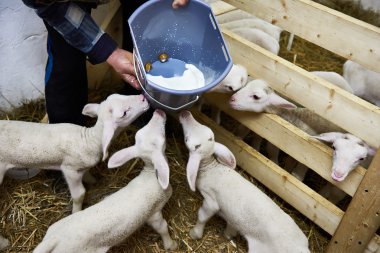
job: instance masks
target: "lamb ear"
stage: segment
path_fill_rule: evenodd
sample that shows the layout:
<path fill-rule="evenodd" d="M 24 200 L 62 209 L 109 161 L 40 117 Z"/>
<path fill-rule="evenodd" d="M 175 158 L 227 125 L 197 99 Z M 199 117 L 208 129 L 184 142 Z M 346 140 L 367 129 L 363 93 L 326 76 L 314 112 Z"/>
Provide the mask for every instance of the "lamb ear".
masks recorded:
<path fill-rule="evenodd" d="M 102 159 L 104 162 L 108 155 L 108 148 L 113 137 L 116 129 L 117 129 L 117 125 L 113 122 L 104 122 L 103 130 L 102 143 L 103 155 L 103 159 Z"/>
<path fill-rule="evenodd" d="M 327 142 L 332 143 L 337 139 L 342 137 L 344 134 L 345 133 L 335 132 L 329 132 L 327 133 L 323 133 L 319 135 L 315 136 L 313 136 L 311 137 L 322 141 L 323 141 Z"/>
<path fill-rule="evenodd" d="M 91 103 L 86 105 L 85 105 L 82 111 L 82 114 L 88 116 L 92 117 L 94 118 L 98 116 L 98 114 L 99 104 Z"/>
<path fill-rule="evenodd" d="M 120 166 L 124 164 L 130 160 L 137 157 L 138 155 L 137 149 L 136 146 L 130 146 L 132 147 L 125 148 L 113 154 L 110 158 L 108 162 L 108 168 L 115 168 Z"/>
<path fill-rule="evenodd" d="M 236 160 L 234 155 L 233 154 L 227 147 L 220 143 L 216 142 L 215 141 L 214 150 L 214 154 L 215 154 L 218 161 L 223 164 L 231 168 L 231 169 L 235 169 L 236 167 Z"/>
<path fill-rule="evenodd" d="M 197 175 L 199 169 L 201 158 L 202 157 L 198 154 L 194 152 L 191 152 L 189 156 L 189 159 L 187 165 L 187 177 L 190 188 L 192 191 L 196 191 L 196 186 L 195 186 Z"/>
<path fill-rule="evenodd" d="M 152 157 L 152 161 L 155 169 L 157 173 L 157 178 L 159 182 L 159 183 L 164 190 L 168 188 L 169 184 L 169 177 L 170 171 L 168 163 L 164 156 L 159 152 L 153 152 Z"/>
<path fill-rule="evenodd" d="M 269 95 L 269 101 L 271 105 L 281 108 L 288 109 L 288 110 L 297 108 L 298 107 L 294 104 L 290 102 L 273 92 Z"/>

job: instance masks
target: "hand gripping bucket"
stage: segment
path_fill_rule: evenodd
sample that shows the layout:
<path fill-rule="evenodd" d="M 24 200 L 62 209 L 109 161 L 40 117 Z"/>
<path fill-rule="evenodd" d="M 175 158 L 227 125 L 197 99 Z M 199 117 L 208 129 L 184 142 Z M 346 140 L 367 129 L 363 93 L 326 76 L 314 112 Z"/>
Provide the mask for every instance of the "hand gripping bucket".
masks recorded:
<path fill-rule="evenodd" d="M 178 9 L 172 9 L 172 0 L 150 0 L 138 8 L 128 20 L 134 45 L 134 60 L 136 75 L 145 95 L 153 107 L 160 108 L 168 111 L 175 112 L 189 107 L 195 103 L 201 94 L 212 88 L 223 80 L 232 67 L 232 61 L 217 23 L 210 7 L 205 3 L 199 0 L 190 0 L 187 5 Z M 171 77 L 183 74 L 185 64 L 192 64 L 202 71 L 205 79 L 205 86 L 191 90 L 171 89 L 158 85 L 147 79 L 145 65 L 152 62 L 153 67 L 149 74 L 166 77 Z M 169 57 L 169 61 L 161 64 L 161 68 L 156 68 L 154 63 L 158 62 L 158 56 L 165 52 Z"/>

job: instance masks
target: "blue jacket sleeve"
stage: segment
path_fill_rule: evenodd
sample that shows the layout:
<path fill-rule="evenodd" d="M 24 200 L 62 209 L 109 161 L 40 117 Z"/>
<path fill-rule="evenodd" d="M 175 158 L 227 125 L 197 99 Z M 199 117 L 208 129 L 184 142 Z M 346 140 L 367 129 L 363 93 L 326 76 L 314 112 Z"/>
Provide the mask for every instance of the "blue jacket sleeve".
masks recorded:
<path fill-rule="evenodd" d="M 68 43 L 83 52 L 88 56 L 89 61 L 93 64 L 104 62 L 117 47 L 116 42 L 98 26 L 89 13 L 84 10 L 81 6 L 73 2 L 62 2 L 50 4 L 40 4 L 36 3 L 36 0 L 22 0 L 26 5 L 36 10 L 37 15 L 40 17 L 61 34 Z"/>

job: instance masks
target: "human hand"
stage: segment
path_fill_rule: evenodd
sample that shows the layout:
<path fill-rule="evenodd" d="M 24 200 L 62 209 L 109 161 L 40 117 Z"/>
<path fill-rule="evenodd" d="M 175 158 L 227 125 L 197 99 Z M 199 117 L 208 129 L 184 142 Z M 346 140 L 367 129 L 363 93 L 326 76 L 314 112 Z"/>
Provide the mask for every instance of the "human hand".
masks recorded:
<path fill-rule="evenodd" d="M 124 81 L 128 83 L 133 87 L 138 90 L 142 89 L 141 88 L 135 76 L 135 70 L 133 64 L 133 55 L 132 53 L 122 49 L 117 48 L 111 55 L 110 55 L 106 61 L 122 78 Z"/>
<path fill-rule="evenodd" d="M 188 5 L 186 4 L 190 1 L 188 0 L 173 0 L 172 7 L 175 9 L 177 9 L 186 5 Z"/>

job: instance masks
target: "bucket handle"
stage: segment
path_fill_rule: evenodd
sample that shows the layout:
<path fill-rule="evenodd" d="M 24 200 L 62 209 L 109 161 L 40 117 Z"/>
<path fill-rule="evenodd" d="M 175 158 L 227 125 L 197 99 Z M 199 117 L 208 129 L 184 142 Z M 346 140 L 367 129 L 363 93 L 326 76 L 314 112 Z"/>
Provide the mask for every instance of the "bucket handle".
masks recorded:
<path fill-rule="evenodd" d="M 144 92 L 146 94 L 150 97 L 149 98 L 161 106 L 168 109 L 176 111 L 186 107 L 198 101 L 199 97 L 199 95 L 198 94 L 194 100 L 189 102 L 184 105 L 177 107 L 171 107 L 164 104 L 160 102 L 150 95 L 147 90 L 146 90 L 139 77 L 138 73 L 136 73 L 136 77 L 140 86 Z M 137 70 L 136 65 L 136 55 L 134 51 L 133 54 L 133 64 L 135 71 Z M 146 74 L 145 77 L 146 79 Z"/>

